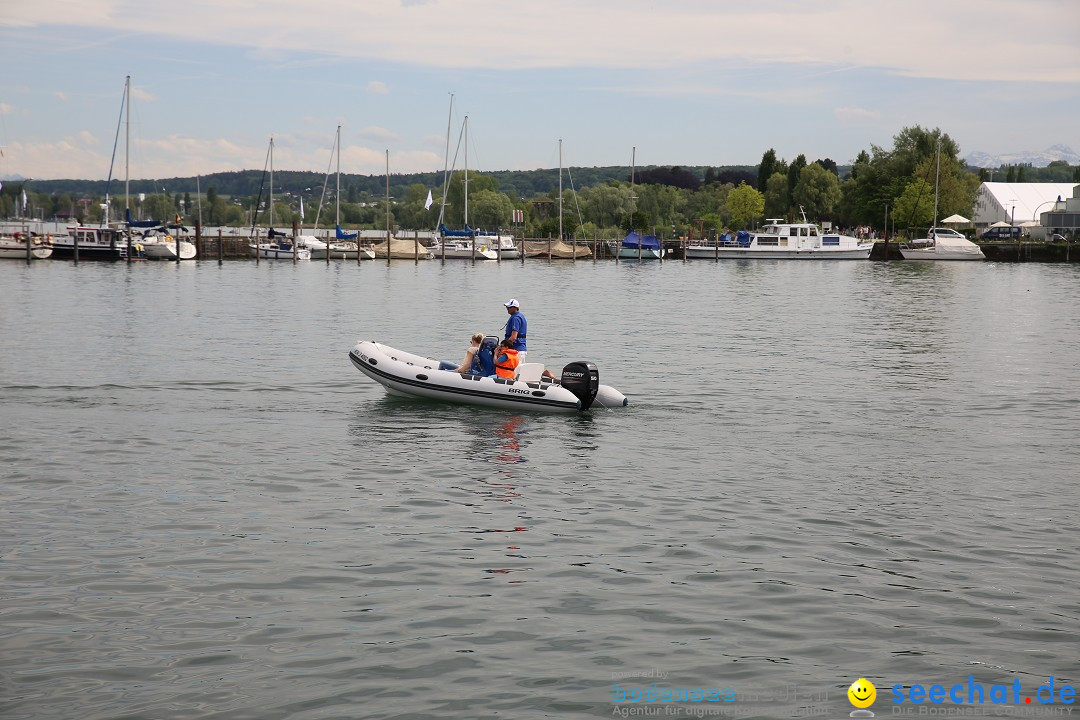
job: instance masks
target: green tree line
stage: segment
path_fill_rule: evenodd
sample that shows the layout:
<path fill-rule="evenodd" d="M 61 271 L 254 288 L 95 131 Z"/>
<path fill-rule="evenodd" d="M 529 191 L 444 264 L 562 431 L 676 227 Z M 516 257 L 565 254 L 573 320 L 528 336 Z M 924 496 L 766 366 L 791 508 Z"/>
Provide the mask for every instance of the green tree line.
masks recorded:
<path fill-rule="evenodd" d="M 788 162 L 768 148 L 757 166 L 716 167 L 649 167 L 637 169 L 632 185 L 629 168 L 574 168 L 563 173 L 563 233 L 578 238 L 613 237 L 632 228 L 665 237 L 708 234 L 757 226 L 766 218 L 798 218 L 803 211 L 812 222 L 829 221 L 842 227 L 866 226 L 885 231 L 885 223 L 901 232 L 917 232 L 932 223 L 937 149 L 940 143 L 939 218 L 956 213 L 972 217 L 979 183 L 990 178 L 985 171 L 964 166 L 958 144 L 946 133 L 914 126 L 901 129 L 890 148 L 873 145 L 859 153 L 850 166 L 840 166 L 828 157 L 810 162 L 801 154 Z M 531 237 L 557 236 L 559 230 L 558 170 L 469 172 L 467 209 L 463 171 L 451 174 L 443 209 L 442 172 L 390 176 L 389 220 L 393 228 L 434 231 L 441 215 L 449 227 L 469 226 L 488 230 L 509 229 L 514 210 L 522 210 L 526 221 L 511 231 Z M 257 171 L 212 174 L 199 179 L 206 192 L 199 196 L 190 192 L 195 183 L 184 179 L 132 182 L 132 216 L 193 224 L 200 217 L 204 225 L 265 226 L 270 222 L 265 174 Z M 343 175 L 340 199 L 325 184 L 326 177 L 316 173 L 275 171 L 274 225 L 285 228 L 295 222 L 307 227 L 332 228 L 337 214 L 343 226 L 384 229 L 387 221 L 386 177 Z M 101 222 L 105 183 L 85 181 L 7 182 L 0 193 L 0 217 L 23 215 L 89 222 Z M 1080 183 L 1080 168 L 1056 161 L 1046 168 L 1014 166 L 995 171 L 995 179 L 1019 182 L 1069 177 Z M 109 219 L 123 219 L 125 201 L 114 182 L 109 196 Z M 25 189 L 30 209 L 23 213 L 20 199 Z M 424 208 L 429 191 L 434 203 Z M 300 217 L 300 200 L 304 199 L 304 218 Z"/>

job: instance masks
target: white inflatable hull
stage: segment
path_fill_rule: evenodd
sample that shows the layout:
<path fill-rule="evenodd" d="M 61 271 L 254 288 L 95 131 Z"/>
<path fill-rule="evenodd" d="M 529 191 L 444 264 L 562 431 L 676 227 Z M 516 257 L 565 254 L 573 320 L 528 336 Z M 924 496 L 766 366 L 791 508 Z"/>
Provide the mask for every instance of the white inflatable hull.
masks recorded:
<path fill-rule="evenodd" d="M 350 360 L 362 373 L 384 386 L 390 394 L 516 410 L 529 410 L 547 412 L 578 412 L 582 404 L 578 397 L 557 383 L 516 381 L 437 370 L 439 361 L 407 353 L 373 341 L 364 341 L 357 344 L 349 354 Z M 609 386 L 601 385 L 591 407 L 621 407 L 628 404 L 626 396 Z"/>

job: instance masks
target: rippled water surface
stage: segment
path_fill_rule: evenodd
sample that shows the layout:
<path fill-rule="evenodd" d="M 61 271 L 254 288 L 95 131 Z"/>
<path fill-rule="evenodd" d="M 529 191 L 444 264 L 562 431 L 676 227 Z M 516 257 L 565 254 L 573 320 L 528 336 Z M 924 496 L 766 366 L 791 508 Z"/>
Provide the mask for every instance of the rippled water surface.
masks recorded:
<path fill-rule="evenodd" d="M 878 685 L 877 716 L 892 715 L 892 685 L 1021 682 L 1028 696 L 1043 682 L 1080 683 L 1077 433 L 1080 428 L 1080 272 L 1066 266 L 837 262 L 393 264 L 80 264 L 46 262 L 0 264 L 0 716 L 6 718 L 495 718 L 612 716 L 627 706 L 617 692 L 650 686 L 731 689 L 732 702 L 636 703 L 669 716 L 847 717 L 847 685 L 862 676 Z M 512 295 L 529 318 L 530 361 L 593 360 L 603 380 L 630 396 L 629 408 L 568 416 L 521 414 L 392 398 L 350 366 L 346 352 L 360 338 L 458 361 L 472 332 L 500 333 Z"/>

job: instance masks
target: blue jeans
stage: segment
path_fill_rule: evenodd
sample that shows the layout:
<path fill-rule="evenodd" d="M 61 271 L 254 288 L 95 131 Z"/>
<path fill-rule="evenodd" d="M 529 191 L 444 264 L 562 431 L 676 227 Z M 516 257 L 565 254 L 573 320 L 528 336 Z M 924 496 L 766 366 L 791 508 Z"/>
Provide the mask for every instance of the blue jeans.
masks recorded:
<path fill-rule="evenodd" d="M 455 370 L 458 366 L 458 364 L 445 361 L 440 361 L 438 370 Z"/>

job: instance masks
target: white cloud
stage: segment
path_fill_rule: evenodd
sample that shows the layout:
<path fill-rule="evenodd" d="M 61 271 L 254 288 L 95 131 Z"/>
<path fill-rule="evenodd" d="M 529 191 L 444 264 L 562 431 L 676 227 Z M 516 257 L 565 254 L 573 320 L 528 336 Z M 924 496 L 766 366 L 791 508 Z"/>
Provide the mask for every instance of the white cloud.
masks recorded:
<path fill-rule="evenodd" d="M 857 107 L 839 107 L 834 109 L 834 115 L 843 122 L 867 121 L 865 120 L 875 121 L 879 120 L 883 117 L 880 111 Z"/>
<path fill-rule="evenodd" d="M 155 96 L 152 94 L 138 87 L 131 87 L 131 94 L 132 98 L 142 101 L 150 102 L 155 100 Z"/>
<path fill-rule="evenodd" d="M 364 87 L 369 93 L 385 95 L 390 93 L 389 87 L 384 83 L 380 81 L 371 81 Z"/>
<path fill-rule="evenodd" d="M 4 103 L 0 103 L 0 115 L 11 115 L 14 109 L 11 105 Z"/>
<path fill-rule="evenodd" d="M 67 101 L 68 99 L 67 94 L 61 91 L 54 91 L 53 96 L 62 101 Z"/>
<path fill-rule="evenodd" d="M 64 24 L 118 32 L 155 32 L 187 40 L 244 46 L 269 59 L 282 52 L 302 52 L 432 67 L 513 69 L 550 67 L 669 68 L 739 61 L 761 63 L 816 63 L 823 67 L 879 67 L 902 76 L 977 81 L 1080 83 L 1080 49 L 1071 34 L 1080 20 L 1077 4 L 1058 0 L 982 0 L 975 9 L 970 3 L 942 3 L 938 0 L 834 0 L 828 3 L 794 3 L 789 0 L 763 0 L 742 6 L 726 3 L 721 9 L 714 0 L 685 0 L 673 5 L 644 0 L 546 0 L 542 2 L 487 0 L 419 4 L 406 0 L 357 3 L 347 0 L 264 0 L 254 14 L 247 3 L 224 4 L 214 0 L 190 0 L 183 13 L 140 0 L 87 0 L 63 3 L 65 11 L 57 13 L 57 2 L 21 3 L 7 11 L 9 24 L 51 25 L 61 16 Z M 446 45 L 447 29 L 467 25 L 473 41 Z M 377 81 L 367 84 L 368 92 L 383 93 L 386 84 Z M 1021 24 L 1038 31 L 1002 32 Z M 982 43 L 992 43 L 992 52 L 974 51 Z M 363 42 L 356 41 L 355 28 L 363 28 Z M 632 51 L 644 47 L 661 49 L 657 52 Z"/>
<path fill-rule="evenodd" d="M 203 139 L 178 135 L 132 141 L 131 179 L 189 177 L 217 172 L 261 168 L 266 157 L 266 145 L 245 146 L 224 138 Z M 54 142 L 30 143 L 14 143 L 5 151 L 6 171 L 40 179 L 74 178 L 79 179 L 104 179 L 109 168 L 111 147 L 102 149 L 98 140 L 85 130 L 73 137 Z M 292 143 L 284 137 L 275 139 L 274 165 L 277 170 L 309 170 L 327 167 L 327 149 Z M 381 175 L 386 171 L 386 150 L 346 144 L 341 151 L 342 172 Z M 424 150 L 391 151 L 390 166 L 392 173 L 425 172 L 442 165 L 442 155 Z M 114 167 L 114 178 L 119 167 L 122 172 L 122 164 Z"/>
<path fill-rule="evenodd" d="M 393 143 L 400 142 L 401 139 L 399 135 L 385 128 L 374 126 L 369 126 L 360 130 L 359 134 L 363 137 L 369 140 L 388 143 Z"/>

